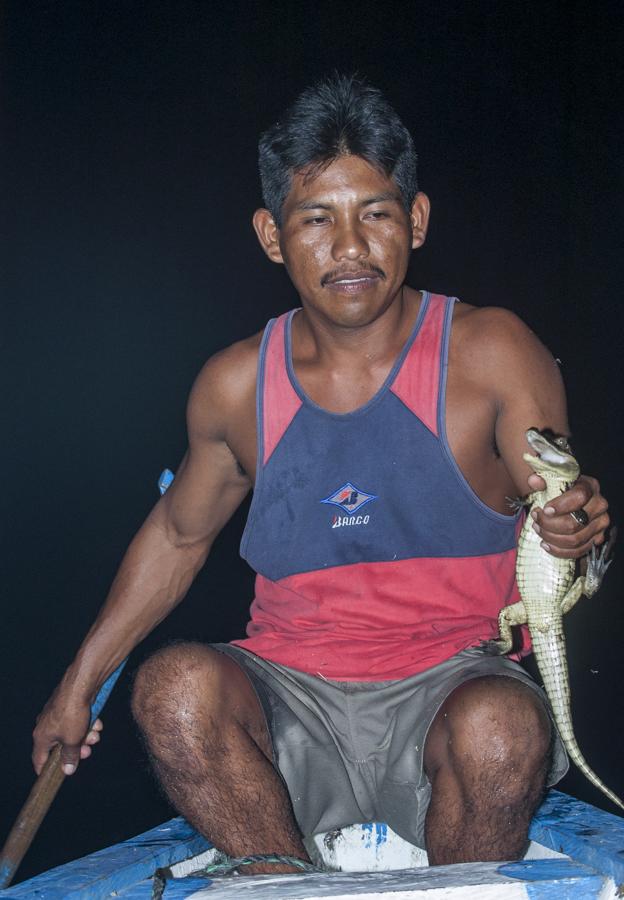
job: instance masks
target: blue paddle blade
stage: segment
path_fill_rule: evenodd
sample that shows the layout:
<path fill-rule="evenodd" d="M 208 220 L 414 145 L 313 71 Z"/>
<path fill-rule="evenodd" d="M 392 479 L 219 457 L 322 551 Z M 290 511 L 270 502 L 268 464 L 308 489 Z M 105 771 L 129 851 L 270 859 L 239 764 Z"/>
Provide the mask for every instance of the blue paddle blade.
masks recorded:
<path fill-rule="evenodd" d="M 118 678 L 127 662 L 127 657 L 111 674 L 101 686 L 91 707 L 91 726 L 99 715 L 107 701 Z"/>
<path fill-rule="evenodd" d="M 165 493 L 172 483 L 175 477 L 173 472 L 167 468 L 160 474 L 158 481 L 158 486 L 161 496 Z"/>

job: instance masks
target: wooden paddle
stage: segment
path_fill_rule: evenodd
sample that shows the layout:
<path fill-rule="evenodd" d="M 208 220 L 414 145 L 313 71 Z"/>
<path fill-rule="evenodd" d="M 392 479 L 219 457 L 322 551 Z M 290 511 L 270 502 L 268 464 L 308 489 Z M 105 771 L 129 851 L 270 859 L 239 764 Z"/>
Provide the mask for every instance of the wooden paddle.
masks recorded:
<path fill-rule="evenodd" d="M 0 889 L 9 886 L 19 865 L 30 846 L 65 777 L 60 760 L 61 745 L 56 745 L 52 750 L 26 801 L 19 814 L 0 853 Z M 102 685 L 91 708 L 91 726 L 98 717 L 127 661 L 125 659 Z"/>

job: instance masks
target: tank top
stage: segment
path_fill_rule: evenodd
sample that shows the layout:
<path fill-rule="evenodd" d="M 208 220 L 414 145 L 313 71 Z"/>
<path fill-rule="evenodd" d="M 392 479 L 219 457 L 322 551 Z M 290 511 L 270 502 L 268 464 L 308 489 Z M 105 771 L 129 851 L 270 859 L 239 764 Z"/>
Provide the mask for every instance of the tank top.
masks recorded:
<path fill-rule="evenodd" d="M 445 397 L 449 339 L 455 298 L 425 293 L 411 334 L 380 390 L 364 406 L 345 414 L 328 412 L 309 399 L 299 384 L 292 364 L 291 329 L 294 310 L 267 323 L 259 354 L 257 386 L 258 463 L 255 488 L 240 552 L 257 574 L 247 638 L 232 642 L 268 660 L 333 680 L 378 681 L 406 678 L 498 634 L 497 615 L 502 606 L 519 599 L 515 582 L 515 559 L 519 517 L 500 514 L 483 503 L 468 484 L 449 449 L 445 426 Z"/>

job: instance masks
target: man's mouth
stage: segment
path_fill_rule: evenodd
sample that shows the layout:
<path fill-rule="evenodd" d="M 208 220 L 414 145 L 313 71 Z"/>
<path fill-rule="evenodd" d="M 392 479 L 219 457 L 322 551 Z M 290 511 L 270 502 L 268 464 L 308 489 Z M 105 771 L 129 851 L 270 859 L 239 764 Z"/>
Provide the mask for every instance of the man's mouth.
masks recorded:
<path fill-rule="evenodd" d="M 331 290 L 346 293 L 357 293 L 361 291 L 366 290 L 380 280 L 385 280 L 385 275 L 381 269 L 373 268 L 350 271 L 336 273 L 336 272 L 329 273 L 321 279 L 321 285 Z"/>

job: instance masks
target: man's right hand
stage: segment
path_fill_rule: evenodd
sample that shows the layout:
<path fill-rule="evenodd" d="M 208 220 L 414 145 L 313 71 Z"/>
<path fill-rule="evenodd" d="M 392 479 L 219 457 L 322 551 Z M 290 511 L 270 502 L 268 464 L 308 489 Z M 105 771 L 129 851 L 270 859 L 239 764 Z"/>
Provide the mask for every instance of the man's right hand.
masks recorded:
<path fill-rule="evenodd" d="M 79 761 L 91 755 L 92 747 L 99 742 L 103 724 L 99 718 L 89 727 L 91 713 L 89 703 L 66 698 L 60 686 L 52 696 L 38 717 L 36 726 L 33 733 L 33 751 L 32 758 L 35 771 L 39 775 L 48 758 L 50 752 L 55 745 L 61 744 L 61 762 L 65 775 L 71 775 L 76 771 Z"/>

